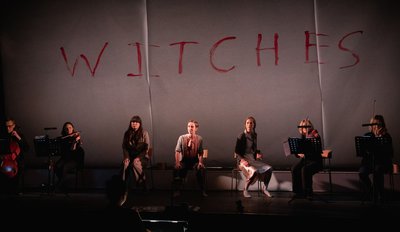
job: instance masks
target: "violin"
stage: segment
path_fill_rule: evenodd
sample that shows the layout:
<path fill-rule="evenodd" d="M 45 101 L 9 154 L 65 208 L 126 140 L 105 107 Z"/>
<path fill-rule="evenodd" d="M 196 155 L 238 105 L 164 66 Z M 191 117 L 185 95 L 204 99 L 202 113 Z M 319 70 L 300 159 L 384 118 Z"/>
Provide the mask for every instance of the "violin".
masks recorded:
<path fill-rule="evenodd" d="M 66 149 L 68 149 L 72 151 L 76 150 L 78 145 L 81 145 L 82 143 L 79 131 L 66 135 L 59 138 L 62 138 L 60 139 L 66 142 L 65 145 L 70 145 L 70 147 Z"/>
<path fill-rule="evenodd" d="M 76 132 L 74 132 L 72 133 L 61 137 L 61 139 L 72 138 L 76 138 L 80 136 L 80 132 L 78 131 Z"/>

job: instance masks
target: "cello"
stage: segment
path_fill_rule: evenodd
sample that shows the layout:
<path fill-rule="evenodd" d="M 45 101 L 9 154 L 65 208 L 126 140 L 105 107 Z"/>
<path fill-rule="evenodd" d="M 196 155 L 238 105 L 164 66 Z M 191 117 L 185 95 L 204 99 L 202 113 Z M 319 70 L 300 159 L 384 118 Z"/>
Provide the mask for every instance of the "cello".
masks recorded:
<path fill-rule="evenodd" d="M 9 147 L 10 153 L 2 155 L 1 160 L 0 168 L 1 172 L 7 176 L 7 177 L 12 178 L 16 176 L 18 172 L 18 167 L 17 158 L 19 155 L 21 151 L 21 149 L 19 145 L 16 141 L 11 138 L 9 143 Z"/>

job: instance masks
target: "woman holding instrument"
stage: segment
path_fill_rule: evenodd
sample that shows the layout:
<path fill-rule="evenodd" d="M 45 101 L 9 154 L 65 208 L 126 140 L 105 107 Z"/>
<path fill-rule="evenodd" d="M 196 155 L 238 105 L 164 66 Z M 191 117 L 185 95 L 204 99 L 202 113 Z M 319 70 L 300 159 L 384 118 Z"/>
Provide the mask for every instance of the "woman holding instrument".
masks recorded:
<path fill-rule="evenodd" d="M 62 129 L 60 138 L 59 136 L 61 151 L 61 158 L 56 162 L 55 169 L 55 173 L 58 179 L 57 186 L 61 191 L 66 193 L 68 189 L 68 185 L 71 178 L 68 178 L 68 174 L 72 173 L 78 169 L 83 168 L 84 156 L 84 151 L 80 144 L 82 144 L 81 137 L 79 132 L 75 130 L 74 125 L 70 122 L 65 122 Z"/>
<path fill-rule="evenodd" d="M 311 145 L 307 143 L 303 149 L 305 150 L 304 153 L 296 154 L 296 157 L 301 159 L 294 165 L 293 165 L 291 170 L 292 176 L 292 182 L 293 192 L 296 194 L 295 197 L 304 197 L 311 198 L 313 193 L 313 175 L 322 169 L 322 158 L 321 153 L 319 153 L 310 148 Z M 311 121 L 307 118 L 302 120 L 301 120 L 298 126 L 298 129 L 302 139 L 309 139 L 313 138 L 317 140 L 322 140 L 318 132 L 314 127 Z"/>
<path fill-rule="evenodd" d="M 362 185 L 362 189 L 364 193 L 363 200 L 369 200 L 372 196 L 374 201 L 382 202 L 384 199 L 384 174 L 392 172 L 392 161 L 394 152 L 393 150 L 392 139 L 386 127 L 385 121 L 383 115 L 374 115 L 370 121 L 369 127 L 370 131 L 364 135 L 370 137 L 372 142 L 368 148 L 366 154 L 363 156 L 359 170 L 359 177 Z M 370 174 L 373 174 L 373 181 L 372 183 L 369 177 Z"/>

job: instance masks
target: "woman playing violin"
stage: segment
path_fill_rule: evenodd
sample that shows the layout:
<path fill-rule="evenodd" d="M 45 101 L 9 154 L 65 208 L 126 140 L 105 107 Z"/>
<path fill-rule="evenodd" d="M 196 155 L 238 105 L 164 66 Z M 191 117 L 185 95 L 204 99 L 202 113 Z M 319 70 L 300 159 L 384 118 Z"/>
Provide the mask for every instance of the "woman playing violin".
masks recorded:
<path fill-rule="evenodd" d="M 3 186 L 7 186 L 3 189 L 9 193 L 22 193 L 22 179 L 24 168 L 24 152 L 28 151 L 29 147 L 27 142 L 24 136 L 19 127 L 14 119 L 8 117 L 5 124 L 7 128 L 7 138 L 9 147 L 8 154 L 1 154 L 2 158 L 2 163 L 1 182 Z"/>
<path fill-rule="evenodd" d="M 61 149 L 61 158 L 56 162 L 55 169 L 55 173 L 58 179 L 57 186 L 62 192 L 67 192 L 69 183 L 71 178 L 68 178 L 68 174 L 72 173 L 78 169 L 83 167 L 84 154 L 84 150 L 81 146 L 82 143 L 80 133 L 74 129 L 74 125 L 70 122 L 65 122 L 62 128 L 60 139 Z"/>
<path fill-rule="evenodd" d="M 297 163 L 293 165 L 291 170 L 292 174 L 292 188 L 296 198 L 301 198 L 306 197 L 311 199 L 313 194 L 313 175 L 322 169 L 322 157 L 320 152 L 314 150 L 311 143 L 305 143 L 303 149 L 306 151 L 303 153 L 296 154 L 296 157 L 301 159 Z M 298 130 L 300 134 L 302 139 L 309 139 L 313 138 L 317 140 L 321 141 L 321 137 L 318 132 L 314 127 L 310 119 L 306 118 L 306 119 L 301 120 L 298 126 Z"/>

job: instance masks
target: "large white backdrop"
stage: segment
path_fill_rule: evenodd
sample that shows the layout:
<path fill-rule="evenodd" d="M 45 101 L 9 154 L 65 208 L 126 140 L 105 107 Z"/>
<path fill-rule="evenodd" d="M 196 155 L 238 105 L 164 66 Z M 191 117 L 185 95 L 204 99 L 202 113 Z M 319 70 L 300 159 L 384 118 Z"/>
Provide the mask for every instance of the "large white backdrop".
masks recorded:
<path fill-rule="evenodd" d="M 140 115 L 151 136 L 155 162 L 165 162 L 171 165 L 174 161 L 174 150 L 178 136 L 186 132 L 186 124 L 189 119 L 197 119 L 200 124 L 199 134 L 203 136 L 209 152 L 209 165 L 232 165 L 235 138 L 243 129 L 244 119 L 250 115 L 256 117 L 259 145 L 267 162 L 278 168 L 289 168 L 296 158 L 284 156 L 282 142 L 289 137 L 298 136 L 297 125 L 302 118 L 310 118 L 323 137 L 324 146 L 334 150 L 333 166 L 338 167 L 357 167 L 361 161 L 355 154 L 354 137 L 368 130 L 360 125 L 368 122 L 373 113 L 384 115 L 396 152 L 400 149 L 400 119 L 398 121 L 400 92 L 400 67 L 397 63 L 400 52 L 400 18 L 392 1 L 372 0 L 337 0 L 333 1 L 307 0 L 254 0 L 250 1 L 216 0 L 172 0 L 56 1 L 44 0 L 36 1 L 8 0 L 1 4 L 1 51 L 6 115 L 16 118 L 32 147 L 27 157 L 28 164 L 37 165 L 43 162 L 43 157 L 36 157 L 33 147 L 33 136 L 45 134 L 44 127 L 58 127 L 56 131 L 50 131 L 50 136 L 59 136 L 63 122 L 72 121 L 82 134 L 86 156 L 86 165 L 93 167 L 117 167 L 122 159 L 121 142 L 132 115 Z"/>

